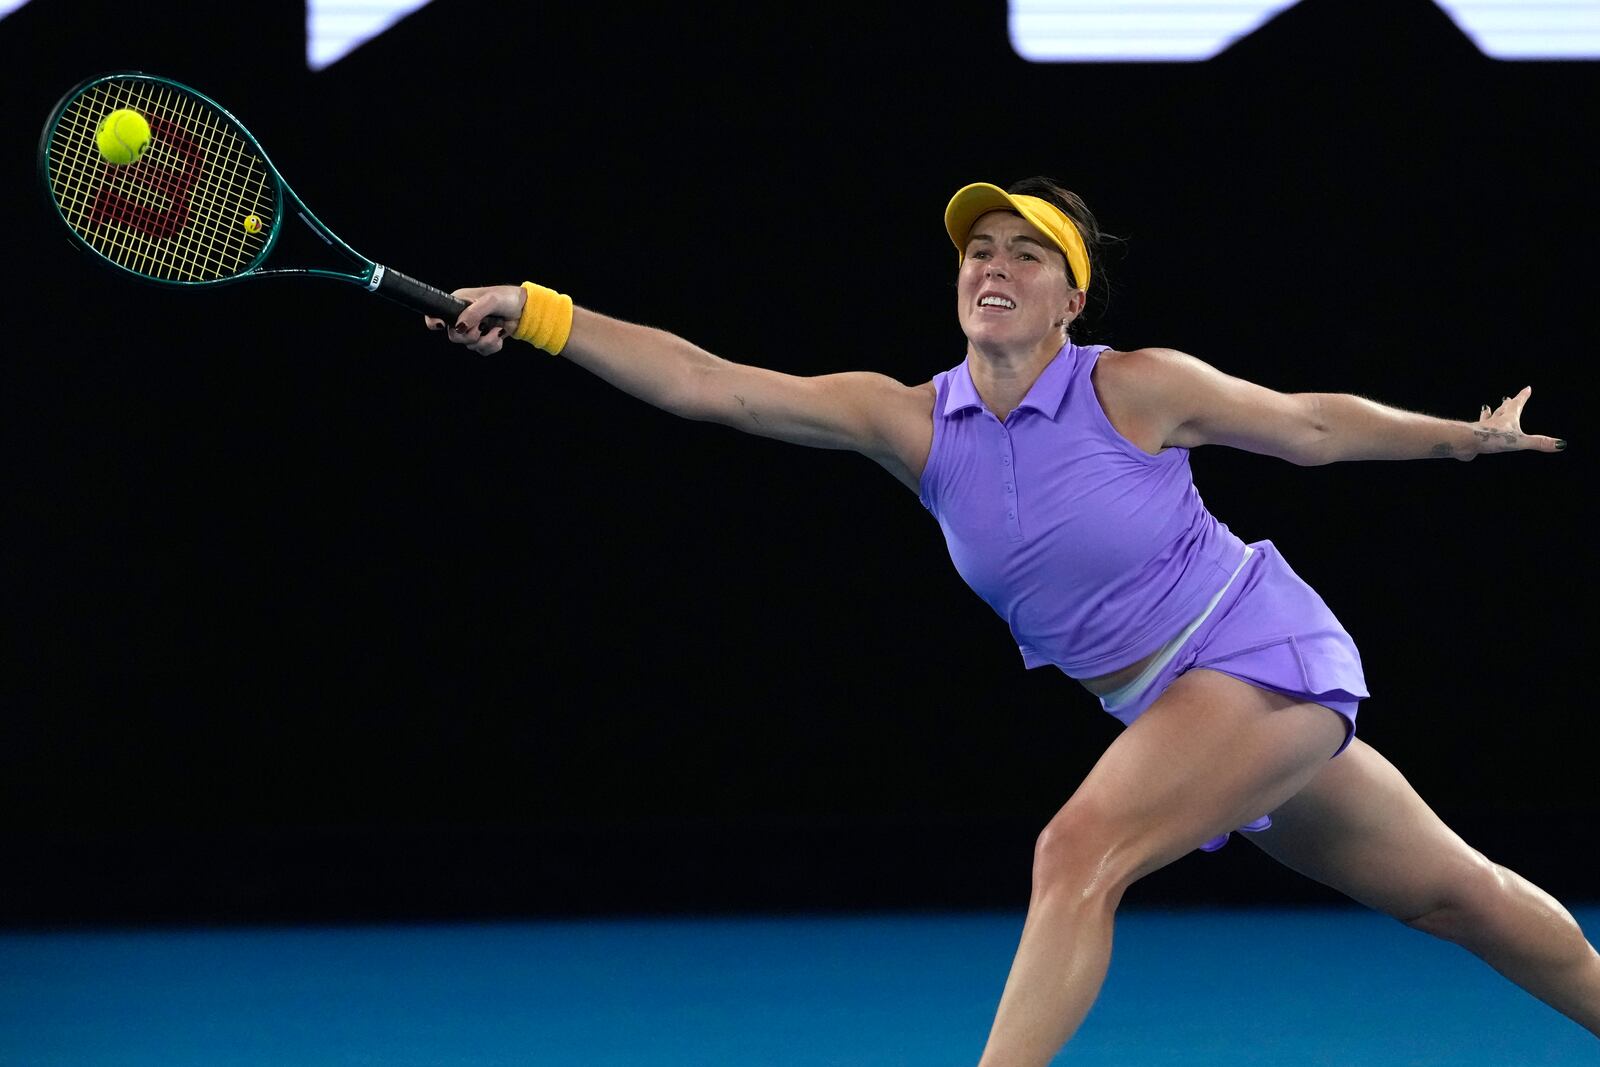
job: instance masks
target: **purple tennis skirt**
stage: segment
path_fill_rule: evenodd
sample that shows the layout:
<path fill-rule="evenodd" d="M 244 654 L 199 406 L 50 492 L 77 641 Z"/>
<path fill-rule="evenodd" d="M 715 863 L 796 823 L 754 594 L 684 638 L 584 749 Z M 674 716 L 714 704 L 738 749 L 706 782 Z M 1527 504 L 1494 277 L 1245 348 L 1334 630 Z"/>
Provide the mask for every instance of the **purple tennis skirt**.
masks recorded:
<path fill-rule="evenodd" d="M 1111 712 L 1123 722 L 1131 724 L 1182 674 L 1197 667 L 1221 672 L 1260 688 L 1327 706 L 1346 720 L 1346 737 L 1335 756 L 1344 751 L 1355 735 L 1358 702 L 1369 696 L 1356 644 L 1318 594 L 1294 572 L 1269 540 L 1251 544 L 1254 551 L 1209 615 L 1137 698 Z M 1272 824 L 1268 815 L 1238 828 L 1245 831 L 1264 830 Z M 1227 843 L 1228 833 L 1200 847 L 1213 852 Z"/>

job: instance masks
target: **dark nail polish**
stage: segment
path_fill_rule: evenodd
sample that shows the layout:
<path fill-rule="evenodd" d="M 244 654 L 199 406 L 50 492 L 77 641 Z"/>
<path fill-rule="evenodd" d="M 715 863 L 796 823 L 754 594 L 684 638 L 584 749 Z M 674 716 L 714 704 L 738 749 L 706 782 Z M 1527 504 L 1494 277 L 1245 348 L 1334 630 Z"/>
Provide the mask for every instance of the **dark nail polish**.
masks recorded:
<path fill-rule="evenodd" d="M 1565 450 L 1567 446 L 1567 442 L 1563 439 L 1558 439 L 1556 443 L 1556 450 L 1559 451 Z"/>

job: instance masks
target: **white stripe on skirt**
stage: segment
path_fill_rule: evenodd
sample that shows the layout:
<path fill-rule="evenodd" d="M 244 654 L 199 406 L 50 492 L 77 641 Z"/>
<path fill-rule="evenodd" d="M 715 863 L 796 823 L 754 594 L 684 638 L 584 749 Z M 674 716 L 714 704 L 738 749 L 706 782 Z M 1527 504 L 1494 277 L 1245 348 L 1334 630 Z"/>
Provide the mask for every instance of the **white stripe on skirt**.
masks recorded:
<path fill-rule="evenodd" d="M 1185 643 L 1212 612 L 1237 576 L 1254 553 L 1254 549 L 1246 544 L 1244 557 L 1222 589 L 1217 592 L 1202 612 L 1195 618 L 1176 636 L 1160 649 L 1155 658 L 1136 678 L 1114 691 L 1100 697 L 1103 708 L 1109 712 L 1116 712 L 1138 700 Z"/>

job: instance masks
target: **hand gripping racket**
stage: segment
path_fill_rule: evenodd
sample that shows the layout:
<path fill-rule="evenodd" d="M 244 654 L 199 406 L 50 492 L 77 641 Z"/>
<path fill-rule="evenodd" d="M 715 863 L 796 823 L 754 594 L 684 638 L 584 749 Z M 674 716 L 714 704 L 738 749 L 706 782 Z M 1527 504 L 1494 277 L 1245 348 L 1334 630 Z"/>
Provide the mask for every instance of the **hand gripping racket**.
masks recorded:
<path fill-rule="evenodd" d="M 40 175 L 56 212 L 78 245 L 111 266 L 148 281 L 177 286 L 215 285 L 268 276 L 322 277 L 353 283 L 411 309 L 452 323 L 468 303 L 360 255 L 320 222 L 287 184 L 253 136 L 229 112 L 201 93 L 165 78 L 134 72 L 97 76 L 72 89 L 59 101 L 43 127 L 38 156 Z M 317 237 L 356 265 L 353 271 L 295 267 L 265 268 L 288 218 L 298 217 Z M 137 111 L 150 126 L 150 142 L 136 162 L 115 165 L 100 154 L 95 132 L 104 117 L 120 108 Z"/>

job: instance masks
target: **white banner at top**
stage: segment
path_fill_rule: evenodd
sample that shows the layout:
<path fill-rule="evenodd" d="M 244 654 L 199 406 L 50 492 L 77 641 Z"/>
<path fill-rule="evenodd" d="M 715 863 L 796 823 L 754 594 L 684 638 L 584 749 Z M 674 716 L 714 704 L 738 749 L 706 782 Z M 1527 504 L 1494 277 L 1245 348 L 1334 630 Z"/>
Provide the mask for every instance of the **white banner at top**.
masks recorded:
<path fill-rule="evenodd" d="M 1013 49 L 1023 58 L 1038 62 L 1191 62 L 1209 59 L 1294 5 L 1299 0 L 1010 0 L 1009 27 Z M 1461 30 L 1484 53 L 1495 58 L 1518 60 L 1600 59 L 1600 0 L 1435 0 Z"/>

